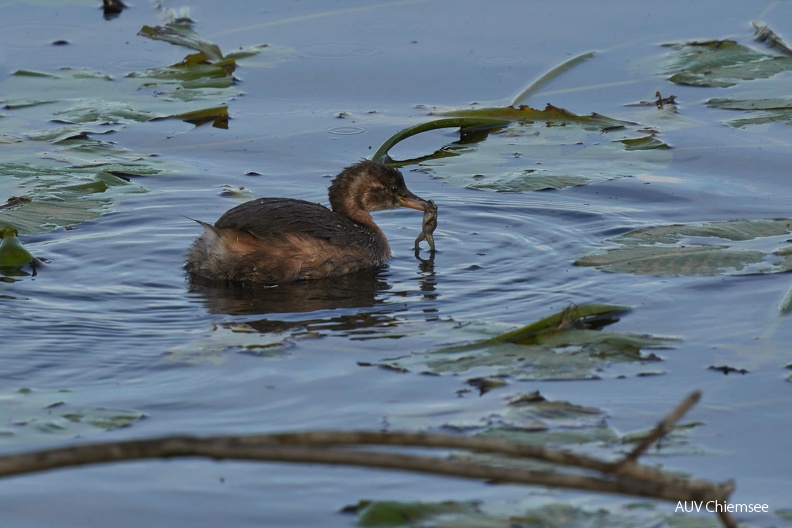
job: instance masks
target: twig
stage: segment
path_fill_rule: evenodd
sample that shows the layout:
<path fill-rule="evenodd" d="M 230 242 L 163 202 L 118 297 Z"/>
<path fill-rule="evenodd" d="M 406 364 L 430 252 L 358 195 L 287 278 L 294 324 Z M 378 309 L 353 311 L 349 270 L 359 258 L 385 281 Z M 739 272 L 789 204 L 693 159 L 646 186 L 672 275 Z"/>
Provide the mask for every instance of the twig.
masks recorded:
<path fill-rule="evenodd" d="M 689 409 L 697 403 L 701 397 L 700 391 L 695 391 L 684 400 L 670 413 L 647 435 L 643 439 L 631 452 L 627 454 L 622 463 L 634 462 L 653 444 L 667 434 Z"/>
<path fill-rule="evenodd" d="M 678 477 L 634 462 L 646 448 L 636 448 L 621 461 L 606 462 L 575 453 L 496 438 L 459 436 L 442 434 L 320 431 L 298 433 L 202 437 L 181 436 L 83 445 L 0 456 L 0 476 L 11 476 L 67 467 L 143 459 L 181 457 L 203 457 L 220 460 L 226 459 L 351 465 L 383 468 L 488 480 L 497 482 L 529 484 L 644 497 L 672 501 L 727 501 L 734 488 L 734 482 L 716 483 Z M 354 448 L 369 445 L 441 448 L 489 452 L 534 459 L 574 467 L 586 472 L 599 472 L 595 475 L 568 472 L 531 470 L 500 465 Z M 650 436 L 653 441 L 662 436 L 701 396 L 696 391 L 662 421 Z M 727 528 L 737 527 L 727 512 L 719 517 Z"/>

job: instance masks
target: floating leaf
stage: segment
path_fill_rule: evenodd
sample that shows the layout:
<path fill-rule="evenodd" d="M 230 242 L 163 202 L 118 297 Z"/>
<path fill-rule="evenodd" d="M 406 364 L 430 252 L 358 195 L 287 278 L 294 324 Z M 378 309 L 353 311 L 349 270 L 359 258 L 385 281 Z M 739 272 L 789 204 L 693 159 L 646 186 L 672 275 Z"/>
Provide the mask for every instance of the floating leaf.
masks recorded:
<path fill-rule="evenodd" d="M 610 248 L 604 253 L 581 257 L 574 264 L 582 266 L 592 266 L 603 271 L 630 273 L 642 275 L 712 275 L 786 272 L 792 270 L 792 255 L 789 250 L 788 236 L 792 231 L 792 219 L 716 222 L 697 225 L 678 225 L 662 226 L 632 231 L 610 240 L 622 247 Z"/>
<path fill-rule="evenodd" d="M 792 49 L 772 30 L 765 24 L 755 20 L 752 24 L 755 29 L 755 39 L 760 42 L 764 42 L 768 46 L 781 52 L 788 55 L 792 55 Z"/>
<path fill-rule="evenodd" d="M 208 61 L 220 61 L 224 58 L 219 46 L 196 33 L 190 26 L 186 25 L 168 24 L 169 25 L 152 27 L 148 26 L 143 26 L 138 34 L 155 40 L 161 40 L 172 44 L 186 47 L 200 52 Z"/>
<path fill-rule="evenodd" d="M 65 227 L 96 218 L 111 207 L 117 193 L 140 192 L 142 188 L 101 169 L 110 170 L 110 165 L 99 168 L 51 165 L 33 165 L 14 163 L 0 163 L 0 195 L 18 196 L 23 195 L 25 199 L 18 199 L 4 207 L 0 208 L 0 223 L 13 225 L 21 232 L 26 234 L 46 232 L 61 227 Z M 130 171 L 134 171 L 134 167 L 127 167 Z"/>
<path fill-rule="evenodd" d="M 792 70 L 792 57 L 778 56 L 758 51 L 731 40 L 712 40 L 714 41 L 694 42 L 669 45 L 673 50 L 668 59 L 665 71 L 672 75 L 668 79 L 674 83 L 699 86 L 726 87 L 735 85 L 740 81 L 768 78 L 784 71 Z"/>
<path fill-rule="evenodd" d="M 432 175 L 460 186 L 476 189 L 513 192 L 557 189 L 658 170 L 671 162 L 671 154 L 662 151 L 668 146 L 655 137 L 636 136 L 637 124 L 597 114 L 582 116 L 548 104 L 542 111 L 527 106 L 454 110 L 435 113 L 448 117 L 406 129 L 389 139 L 375 154 L 375 159 L 383 158 L 394 145 L 410 135 L 434 128 L 456 126 L 462 127 L 460 140 L 429 155 L 400 163 L 418 163 Z M 603 133 L 622 135 L 619 139 L 603 140 Z"/>
<path fill-rule="evenodd" d="M 639 526 L 665 526 L 679 528 L 717 528 L 722 525 L 714 515 L 710 518 L 669 512 L 667 507 L 659 512 L 653 504 L 638 503 L 599 505 L 595 507 L 578 507 L 567 502 L 559 503 L 549 502 L 540 498 L 531 498 L 521 504 L 493 505 L 477 501 L 413 502 L 378 501 L 362 500 L 356 505 L 348 507 L 343 510 L 357 514 L 357 526 L 368 528 L 531 528 L 544 527 L 589 528 L 593 527 L 632 528 Z"/>
<path fill-rule="evenodd" d="M 12 224 L 23 233 L 44 232 L 95 218 L 111 208 L 116 194 L 142 190 L 123 179 L 130 176 L 161 174 L 186 168 L 148 154 L 131 153 L 94 137 L 122 129 L 127 124 L 162 119 L 179 119 L 198 126 L 207 122 L 218 128 L 228 128 L 227 101 L 241 92 L 229 89 L 235 82 L 232 73 L 236 65 L 235 58 L 223 58 L 216 46 L 189 29 L 190 28 L 153 29 L 145 35 L 199 50 L 174 67 L 133 73 L 119 80 L 95 70 L 66 68 L 51 73 L 19 69 L 0 83 L 0 91 L 8 96 L 2 101 L 9 114 L 0 121 L 0 142 L 7 146 L 0 167 L 0 198 L 18 197 L 23 199 L 0 210 L 0 223 Z M 266 48 L 261 46 L 241 49 L 238 56 L 250 57 Z M 47 142 L 46 153 L 42 154 L 41 142 Z"/>
<path fill-rule="evenodd" d="M 0 394 L 0 444 L 25 444 L 35 441 L 52 441 L 56 439 L 67 439 L 89 435 L 129 426 L 144 418 L 144 413 L 127 409 L 87 408 L 73 408 L 67 404 L 72 392 L 65 390 L 43 390 L 21 389 L 10 393 Z"/>
<path fill-rule="evenodd" d="M 501 119 L 513 122 L 532 123 L 540 122 L 549 127 L 566 126 L 573 123 L 582 126 L 585 130 L 601 132 L 608 129 L 618 128 L 636 124 L 615 119 L 596 113 L 588 115 L 578 115 L 563 108 L 556 107 L 548 103 L 542 111 L 523 104 L 516 108 L 509 106 L 503 107 L 472 109 L 464 109 L 434 112 L 438 115 L 450 117 L 461 117 Z"/>
<path fill-rule="evenodd" d="M 25 249 L 17 237 L 18 233 L 17 228 L 7 225 L 0 228 L 0 236 L 2 240 L 0 243 L 0 268 L 17 268 L 25 266 L 31 263 L 34 259 L 32 255 Z"/>
<path fill-rule="evenodd" d="M 377 365 L 391 368 L 436 374 L 466 374 L 472 376 L 507 376 L 518 380 L 583 379 L 598 379 L 605 368 L 616 363 L 640 363 L 660 360 L 653 354 L 642 354 L 643 349 L 667 348 L 672 340 L 651 336 L 599 331 L 600 326 L 614 322 L 617 318 L 598 319 L 594 325 L 586 325 L 586 317 L 575 317 L 575 309 L 586 313 L 588 309 L 585 305 L 561 312 L 532 325 L 497 336 L 464 345 L 384 360 Z M 623 311 L 624 307 L 612 307 L 611 314 Z M 602 314 L 609 313 L 605 308 L 598 308 Z M 462 329 L 470 332 L 470 326 Z M 592 305 L 601 307 L 609 305 Z"/>
<path fill-rule="evenodd" d="M 475 502 L 457 502 L 451 501 L 436 503 L 381 501 L 371 501 L 365 500 L 360 502 L 354 508 L 358 516 L 357 521 L 358 526 L 372 528 L 383 527 L 392 527 L 439 526 L 433 520 L 454 518 L 458 520 L 467 519 L 461 526 L 471 526 L 470 521 L 482 515 Z"/>
<path fill-rule="evenodd" d="M 208 339 L 189 343 L 172 348 L 167 352 L 169 357 L 174 361 L 194 363 L 205 361 L 211 361 L 218 362 L 224 360 L 227 355 L 234 352 L 263 357 L 278 358 L 286 355 L 285 347 L 294 339 L 298 337 L 288 332 L 274 332 L 262 333 L 246 323 L 222 323 L 214 326 L 212 333 Z"/>
<path fill-rule="evenodd" d="M 792 99 L 776 98 L 756 99 L 714 98 L 707 101 L 707 105 L 711 107 L 732 110 L 741 110 L 750 112 L 744 117 L 735 119 L 727 120 L 726 124 L 735 127 L 742 127 L 748 125 L 769 123 L 777 121 L 785 121 L 789 124 L 792 124 Z"/>
<path fill-rule="evenodd" d="M 643 136 L 645 137 L 624 139 L 618 141 L 625 145 L 625 149 L 629 151 L 637 150 L 669 149 L 668 145 L 654 136 Z"/>

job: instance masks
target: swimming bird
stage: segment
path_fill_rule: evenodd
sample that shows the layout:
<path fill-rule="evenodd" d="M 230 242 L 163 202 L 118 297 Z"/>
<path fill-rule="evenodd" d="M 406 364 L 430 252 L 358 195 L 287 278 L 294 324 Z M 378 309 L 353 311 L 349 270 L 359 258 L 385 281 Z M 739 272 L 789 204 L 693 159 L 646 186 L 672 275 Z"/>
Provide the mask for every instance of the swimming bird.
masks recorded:
<path fill-rule="evenodd" d="M 373 220 L 371 212 L 396 208 L 400 206 L 425 211 L 429 203 L 410 192 L 400 171 L 382 163 L 365 160 L 345 168 L 332 182 L 328 190 L 331 209 L 315 203 L 291 198 L 259 198 L 234 207 L 221 216 L 213 225 L 197 220 L 204 230 L 187 252 L 185 270 L 193 276 L 211 280 L 263 284 L 274 284 L 339 276 L 380 265 L 392 255 L 386 236 Z"/>

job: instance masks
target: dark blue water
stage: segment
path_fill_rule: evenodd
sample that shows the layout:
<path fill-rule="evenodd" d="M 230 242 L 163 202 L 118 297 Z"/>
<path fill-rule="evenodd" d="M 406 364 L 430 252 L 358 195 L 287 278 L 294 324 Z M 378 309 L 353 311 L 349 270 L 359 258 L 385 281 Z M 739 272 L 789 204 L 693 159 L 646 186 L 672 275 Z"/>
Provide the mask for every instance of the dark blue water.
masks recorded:
<path fill-rule="evenodd" d="M 546 397 L 605 409 L 614 428 L 625 433 L 650 426 L 693 388 L 705 395 L 689 419 L 702 422 L 689 439 L 701 452 L 662 459 L 663 465 L 716 481 L 736 479 L 736 502 L 767 502 L 773 509 L 788 508 L 790 383 L 784 381 L 792 329 L 776 307 L 791 283 L 789 276 L 661 277 L 606 273 L 572 265 L 576 257 L 631 229 L 664 224 L 789 217 L 790 127 L 781 123 L 740 130 L 724 127 L 703 104 L 705 91 L 669 84 L 660 72 L 666 41 L 733 37 L 750 44 L 750 20 L 763 19 L 788 36 L 789 4 L 776 2 L 548 3 L 419 1 L 411 2 L 237 2 L 232 5 L 198 0 L 189 5 L 197 30 L 226 50 L 263 42 L 289 49 L 281 62 L 258 57 L 241 62 L 238 89 L 245 93 L 229 102 L 230 130 L 196 127 L 177 121 L 128 125 L 111 139 L 126 148 L 184 164 L 172 175 L 134 179 L 147 193 L 121 195 L 111 213 L 73 228 L 22 237 L 28 249 L 51 263 L 35 277 L 0 286 L 0 317 L 3 321 L 1 396 L 25 386 L 43 390 L 71 389 L 67 404 L 79 408 L 135 409 L 147 417 L 130 427 L 85 438 L 96 441 L 182 433 L 211 434 L 319 429 L 380 429 L 386 422 L 428 428 L 502 409 L 504 396 L 539 389 Z M 426 119 L 421 105 L 505 104 L 529 82 L 570 57 L 591 49 L 601 53 L 550 83 L 528 102 L 541 108 L 548 102 L 583 115 L 594 112 L 660 127 L 672 148 L 669 163 L 622 178 L 551 192 L 501 193 L 468 189 L 434 178 L 415 163 L 402 168 L 410 190 L 439 204 L 438 252 L 431 266 L 414 258 L 411 245 L 420 231 L 421 214 L 406 209 L 376 215 L 395 252 L 387 267 L 353 280 L 282 288 L 268 297 L 188 286 L 181 268 L 185 250 L 201 230 L 188 216 L 211 222 L 240 200 L 222 195 L 222 185 L 243 187 L 256 196 L 291 196 L 325 203 L 329 176 L 372 152 L 395 131 Z M 359 469 L 224 463 L 189 460 L 85 468 L 0 480 L 0 508 L 8 526 L 306 526 L 348 526 L 354 521 L 337 510 L 361 499 L 522 499 L 525 489 Z M 582 382 L 522 382 L 480 397 L 456 397 L 464 379 L 396 373 L 357 365 L 454 343 L 458 322 L 523 325 L 573 304 L 593 302 L 634 306 L 614 330 L 682 338 L 674 349 L 662 351 L 664 375 Z M 0 23 L 0 66 L 4 76 L 18 69 L 53 71 L 65 66 L 87 67 L 122 78 L 127 72 L 179 62 L 185 50 L 135 36 L 142 25 L 159 23 L 155 10 L 144 2 L 105 22 L 97 6 L 70 2 L 56 7 L 33 3 L 5 5 Z M 453 129 L 412 138 L 393 153 L 402 159 L 421 156 L 457 139 Z M 658 89 L 682 100 L 678 116 L 669 118 L 623 105 L 651 98 Z M 48 446 L 47 436 L 34 441 L 3 440 L 4 452 Z M 748 369 L 748 375 L 726 375 L 706 369 L 716 363 Z M 754 526 L 782 525 L 777 518 L 743 517 Z"/>

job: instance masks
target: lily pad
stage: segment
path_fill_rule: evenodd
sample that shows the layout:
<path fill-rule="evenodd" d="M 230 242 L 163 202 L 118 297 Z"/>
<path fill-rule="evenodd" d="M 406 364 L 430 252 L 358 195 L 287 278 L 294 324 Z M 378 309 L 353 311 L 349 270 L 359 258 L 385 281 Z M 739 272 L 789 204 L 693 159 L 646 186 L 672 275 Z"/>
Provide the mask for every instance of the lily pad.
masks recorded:
<path fill-rule="evenodd" d="M 512 121 L 509 126 L 483 133 L 467 132 L 463 129 L 460 141 L 446 146 L 433 154 L 415 161 L 431 175 L 459 186 L 482 190 L 513 192 L 559 189 L 664 169 L 671 161 L 672 156 L 666 144 L 656 137 L 640 135 L 635 124 L 596 114 L 580 116 L 548 104 L 543 111 L 524 106 L 517 109 L 509 107 L 450 111 L 439 115 L 483 119 L 501 119 Z"/>
<path fill-rule="evenodd" d="M 608 367 L 617 363 L 640 365 L 649 361 L 661 361 L 654 353 L 643 353 L 645 349 L 664 349 L 670 346 L 672 339 L 643 335 L 600 331 L 601 326 L 617 321 L 618 317 L 600 318 L 609 314 L 608 305 L 593 305 L 601 308 L 592 325 L 587 322 L 588 316 L 578 316 L 590 310 L 588 305 L 566 309 L 537 323 L 486 339 L 481 339 L 470 344 L 387 359 L 376 364 L 385 367 L 400 370 L 436 374 L 448 374 L 484 377 L 495 376 L 526 380 L 599 379 Z M 610 315 L 623 312 L 625 307 L 610 307 Z M 475 331 L 477 327 L 467 326 L 460 330 L 468 332 Z"/>
<path fill-rule="evenodd" d="M 0 208 L 0 223 L 15 226 L 21 233 L 28 234 L 46 232 L 61 227 L 68 227 L 97 217 L 111 208 L 117 194 L 143 191 L 140 186 L 132 184 L 109 171 L 119 169 L 120 165 L 108 165 L 100 167 L 81 167 L 53 164 L 41 165 L 14 163 L 0 163 L 0 196 L 24 196 Z M 124 166 L 125 171 L 135 171 L 135 166 Z"/>
<path fill-rule="evenodd" d="M 226 359 L 227 355 L 235 352 L 255 356 L 271 358 L 281 358 L 287 355 L 286 349 L 293 340 L 299 337 L 287 332 L 276 332 L 262 333 L 246 323 L 221 323 L 213 326 L 213 331 L 208 339 L 192 342 L 172 348 L 167 351 L 167 356 L 174 362 L 196 363 L 209 361 L 218 363 Z"/>
<path fill-rule="evenodd" d="M 782 72 L 792 70 L 792 57 L 768 54 L 730 40 L 713 40 L 709 41 L 668 44 L 672 49 L 666 65 L 666 72 L 670 74 L 669 81 L 679 84 L 715 87 L 730 87 L 742 81 L 768 78 Z"/>
<path fill-rule="evenodd" d="M 200 53 L 188 55 L 180 64 L 168 68 L 132 73 L 119 81 L 99 71 L 77 68 L 64 68 L 56 72 L 16 71 L 0 83 L 6 115 L 0 121 L 0 137 L 7 146 L 0 167 L 0 202 L 15 197 L 23 199 L 0 209 L 0 223 L 13 225 L 23 234 L 43 232 L 93 219 L 112 208 L 116 194 L 143 190 L 127 181 L 130 176 L 154 175 L 187 170 L 182 165 L 168 162 L 153 155 L 130 152 L 94 137 L 121 130 L 127 125 L 161 119 L 177 119 L 199 126 L 206 123 L 218 128 L 227 128 L 229 119 L 227 101 L 241 92 L 233 88 L 236 58 L 222 56 L 217 46 L 184 26 L 165 27 L 144 29 L 143 35 L 190 48 Z M 269 48 L 255 45 L 232 54 L 239 57 L 251 57 Z"/>
<path fill-rule="evenodd" d="M 792 99 L 780 98 L 752 99 L 726 98 L 714 98 L 707 101 L 707 105 L 711 107 L 732 110 L 740 110 L 748 112 L 746 116 L 725 121 L 730 126 L 739 128 L 748 125 L 761 124 L 779 121 L 784 121 L 788 124 L 792 124 Z"/>
<path fill-rule="evenodd" d="M 528 105 L 487 108 L 449 110 L 432 112 L 437 115 L 449 117 L 463 117 L 501 119 L 513 122 L 519 122 L 530 124 L 539 122 L 548 127 L 566 126 L 573 124 L 579 125 L 588 131 L 601 132 L 611 129 L 619 128 L 636 124 L 594 113 L 587 115 L 578 115 L 566 109 L 547 104 L 544 110 L 534 109 Z"/>
<path fill-rule="evenodd" d="M 792 251 L 788 239 L 792 229 L 792 219 L 716 222 L 695 225 L 673 225 L 634 230 L 609 241 L 621 247 L 609 248 L 605 253 L 583 256 L 574 263 L 580 266 L 592 266 L 603 271 L 652 275 L 678 276 L 683 275 L 730 275 L 785 272 L 792 270 Z"/>
<path fill-rule="evenodd" d="M 567 503 L 549 502 L 543 498 L 531 498 L 520 504 L 490 504 L 476 501 L 414 502 L 378 501 L 364 500 L 343 510 L 357 514 L 357 526 L 369 528 L 527 528 L 546 527 L 587 528 L 607 526 L 614 528 L 633 528 L 639 526 L 666 526 L 678 528 L 716 528 L 721 525 L 716 517 L 686 516 L 673 513 L 667 507 L 659 511 L 654 505 L 647 503 L 601 504 L 596 507 L 582 507 Z"/>
<path fill-rule="evenodd" d="M 0 394 L 0 444 L 26 444 L 33 442 L 49 441 L 87 436 L 132 425 L 145 417 L 143 413 L 129 409 L 87 408 L 74 408 L 67 403 L 73 392 L 66 390 L 37 390 L 24 388 L 12 392 Z"/>

